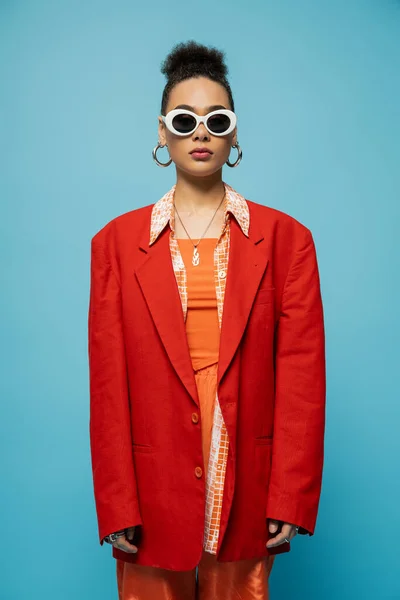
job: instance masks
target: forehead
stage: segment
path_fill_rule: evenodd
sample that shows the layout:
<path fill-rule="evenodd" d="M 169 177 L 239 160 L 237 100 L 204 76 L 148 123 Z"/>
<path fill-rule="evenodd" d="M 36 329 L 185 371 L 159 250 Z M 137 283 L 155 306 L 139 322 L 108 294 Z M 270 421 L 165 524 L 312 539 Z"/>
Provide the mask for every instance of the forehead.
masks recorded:
<path fill-rule="evenodd" d="M 172 89 L 170 93 L 167 109 L 169 111 L 175 108 L 186 108 L 195 112 L 200 115 L 206 114 L 212 110 L 220 108 L 230 109 L 228 94 L 224 87 L 220 84 L 207 78 L 201 77 L 196 78 L 191 78 L 178 83 Z"/>

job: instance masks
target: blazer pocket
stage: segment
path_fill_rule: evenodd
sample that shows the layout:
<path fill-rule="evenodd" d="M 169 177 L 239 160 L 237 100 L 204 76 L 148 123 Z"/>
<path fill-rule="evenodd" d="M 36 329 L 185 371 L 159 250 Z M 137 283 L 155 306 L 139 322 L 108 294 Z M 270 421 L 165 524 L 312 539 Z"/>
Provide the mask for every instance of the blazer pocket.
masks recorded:
<path fill-rule="evenodd" d="M 132 450 L 135 452 L 145 453 L 149 453 L 154 452 L 154 447 L 149 445 L 134 443 L 132 443 Z"/>
<path fill-rule="evenodd" d="M 273 287 L 265 287 L 258 290 L 254 303 L 258 305 L 259 304 L 265 304 L 273 302 L 275 290 L 277 288 Z"/>
<path fill-rule="evenodd" d="M 255 441 L 256 445 L 272 444 L 273 438 L 273 436 L 263 436 L 255 438 Z"/>

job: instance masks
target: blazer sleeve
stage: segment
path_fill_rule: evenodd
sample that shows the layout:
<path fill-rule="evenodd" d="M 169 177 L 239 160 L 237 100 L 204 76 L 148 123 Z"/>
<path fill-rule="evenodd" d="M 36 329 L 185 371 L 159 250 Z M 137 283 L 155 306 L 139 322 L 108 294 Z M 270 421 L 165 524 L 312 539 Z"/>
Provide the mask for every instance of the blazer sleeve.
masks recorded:
<path fill-rule="evenodd" d="M 104 544 L 104 537 L 113 532 L 137 525 L 141 525 L 142 521 L 139 508 L 132 450 L 130 411 L 126 363 L 121 315 L 121 291 L 115 261 L 113 265 L 105 246 L 104 236 L 98 233 L 91 241 L 90 294 L 88 318 L 88 342 L 90 393 L 90 439 L 94 492 L 97 515 L 100 544 Z"/>
<path fill-rule="evenodd" d="M 326 400 L 325 349 L 324 319 L 316 252 L 311 232 L 307 228 L 300 247 L 296 248 L 283 289 L 280 315 L 276 332 L 275 349 L 275 392 L 274 425 L 271 472 L 267 502 L 266 517 L 298 525 L 300 534 L 314 534 L 321 489 L 324 451 L 325 408 Z"/>

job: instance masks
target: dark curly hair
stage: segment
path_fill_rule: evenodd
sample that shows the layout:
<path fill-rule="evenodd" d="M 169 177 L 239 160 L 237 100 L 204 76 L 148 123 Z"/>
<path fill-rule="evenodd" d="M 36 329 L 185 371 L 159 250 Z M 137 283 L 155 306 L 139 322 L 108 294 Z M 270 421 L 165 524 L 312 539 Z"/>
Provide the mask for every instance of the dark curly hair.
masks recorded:
<path fill-rule="evenodd" d="M 171 89 L 178 83 L 189 78 L 203 76 L 221 84 L 226 89 L 231 107 L 234 112 L 234 103 L 231 88 L 227 79 L 228 69 L 224 61 L 225 53 L 213 47 L 208 47 L 191 40 L 189 41 L 176 44 L 168 55 L 161 64 L 161 72 L 167 77 L 167 82 L 163 91 L 161 105 L 161 114 L 165 115 Z"/>

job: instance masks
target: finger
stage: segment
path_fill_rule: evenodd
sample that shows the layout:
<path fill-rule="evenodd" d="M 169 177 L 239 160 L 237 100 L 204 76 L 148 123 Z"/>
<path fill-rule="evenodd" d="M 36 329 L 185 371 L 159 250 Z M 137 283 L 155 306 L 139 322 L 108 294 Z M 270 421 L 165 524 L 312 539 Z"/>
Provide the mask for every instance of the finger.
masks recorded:
<path fill-rule="evenodd" d="M 285 526 L 283 527 L 281 532 L 276 536 L 272 538 L 269 539 L 267 543 L 267 547 L 274 547 L 283 543 L 287 543 L 288 541 L 290 542 L 293 538 L 294 537 L 293 533 L 294 529 L 289 526 Z"/>
<path fill-rule="evenodd" d="M 134 536 L 135 531 L 135 527 L 130 527 L 125 530 L 126 532 L 126 538 L 129 543 L 132 543 Z"/>
<path fill-rule="evenodd" d="M 279 521 L 272 519 L 270 519 L 269 522 L 269 530 L 271 533 L 275 533 L 278 529 L 279 525 Z"/>
<path fill-rule="evenodd" d="M 281 533 L 276 536 L 272 538 L 268 541 L 266 545 L 268 548 L 277 546 L 287 542 L 284 535 Z"/>
<path fill-rule="evenodd" d="M 291 525 L 290 524 L 287 524 L 283 525 L 282 530 L 278 535 L 270 539 L 267 543 L 267 547 L 274 547 L 283 543 L 286 543 L 288 539 L 290 541 L 292 537 L 291 534 L 292 530 L 293 530 Z"/>
<path fill-rule="evenodd" d="M 128 542 L 122 543 L 124 542 L 117 542 L 113 543 L 114 547 L 127 553 L 136 553 L 138 552 L 138 548 Z"/>
<path fill-rule="evenodd" d="M 132 544 L 127 540 L 125 535 L 120 537 L 115 541 L 113 545 L 117 548 L 125 552 L 130 553 L 136 553 L 138 550 L 137 546 L 136 546 Z"/>

